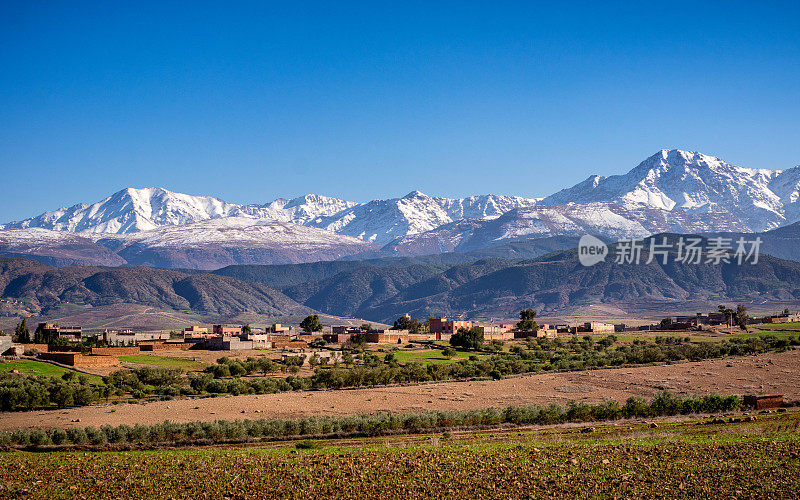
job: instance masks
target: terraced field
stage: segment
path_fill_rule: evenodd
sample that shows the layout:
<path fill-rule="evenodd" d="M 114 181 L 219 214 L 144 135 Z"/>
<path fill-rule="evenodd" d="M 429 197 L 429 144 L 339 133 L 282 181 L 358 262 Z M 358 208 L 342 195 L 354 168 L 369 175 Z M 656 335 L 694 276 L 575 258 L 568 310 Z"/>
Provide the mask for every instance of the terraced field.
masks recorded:
<path fill-rule="evenodd" d="M 23 359 L 15 359 L 2 362 L 0 362 L 0 372 L 9 372 L 16 371 L 23 374 L 34 376 L 46 376 L 59 378 L 68 372 L 80 373 L 73 370 L 48 363 L 38 361 Z M 102 383 L 101 377 L 94 375 L 86 374 L 90 381 L 97 384 Z"/>
<path fill-rule="evenodd" d="M 655 427 L 646 422 L 606 424 L 593 427 L 563 426 L 540 429 L 519 429 L 321 441 L 286 442 L 248 447 L 109 452 L 0 453 L 0 497 L 60 498 L 64 497 L 139 498 L 275 498 L 329 496 L 348 498 L 442 497 L 447 498 L 569 497 L 681 498 L 702 496 L 708 498 L 797 498 L 800 494 L 800 412 L 758 415 L 758 421 L 718 424 L 698 419 L 662 421 Z"/>

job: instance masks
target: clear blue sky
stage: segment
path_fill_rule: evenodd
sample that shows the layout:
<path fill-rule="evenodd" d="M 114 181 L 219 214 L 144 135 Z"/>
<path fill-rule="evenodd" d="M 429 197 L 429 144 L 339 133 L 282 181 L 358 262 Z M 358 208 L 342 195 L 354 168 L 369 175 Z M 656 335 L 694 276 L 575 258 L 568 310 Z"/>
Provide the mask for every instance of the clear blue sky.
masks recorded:
<path fill-rule="evenodd" d="M 741 166 L 782 169 L 800 163 L 800 12 L 799 2 L 690 2 L 572 3 L 486 2 L 285 2 L 48 2 L 4 0 L 0 5 L 0 167 L 2 171 L 1 221 L 20 219 L 64 205 L 98 200 L 124 187 L 162 186 L 180 192 L 215 195 L 231 202 L 259 202 L 313 192 L 359 201 L 403 195 L 414 189 L 442 197 L 490 193 L 542 196 L 595 174 L 623 173 L 659 149 L 677 147 L 716 155 Z"/>

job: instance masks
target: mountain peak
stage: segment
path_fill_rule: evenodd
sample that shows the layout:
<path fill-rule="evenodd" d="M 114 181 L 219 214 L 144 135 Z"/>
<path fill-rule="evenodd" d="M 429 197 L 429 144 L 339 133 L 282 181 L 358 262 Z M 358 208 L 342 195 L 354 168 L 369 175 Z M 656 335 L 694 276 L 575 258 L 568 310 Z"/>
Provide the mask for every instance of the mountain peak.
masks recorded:
<path fill-rule="evenodd" d="M 419 190 L 413 190 L 406 195 L 401 198 L 404 199 L 413 199 L 418 198 L 423 199 L 430 198 Z"/>
<path fill-rule="evenodd" d="M 663 149 L 652 155 L 638 165 L 633 170 L 638 170 L 651 168 L 655 165 L 672 168 L 684 168 L 688 166 L 692 166 L 696 168 L 711 168 L 723 165 L 728 165 L 724 161 L 717 157 L 704 154 L 700 152 L 678 149 Z"/>
<path fill-rule="evenodd" d="M 781 178 L 781 171 L 744 168 L 732 165 L 717 157 L 698 152 L 678 149 L 663 149 L 645 160 L 625 174 L 611 176 L 606 178 L 592 177 L 572 187 L 561 191 L 542 200 L 542 205 L 558 205 L 609 202 L 617 203 L 629 209 L 650 208 L 668 211 L 681 210 L 687 213 L 707 214 L 723 212 L 740 226 L 760 231 L 776 227 L 784 222 L 786 213 L 785 200 L 791 200 L 791 182 L 784 182 L 786 194 L 772 191 L 777 179 Z M 782 176 L 788 180 L 792 176 Z"/>

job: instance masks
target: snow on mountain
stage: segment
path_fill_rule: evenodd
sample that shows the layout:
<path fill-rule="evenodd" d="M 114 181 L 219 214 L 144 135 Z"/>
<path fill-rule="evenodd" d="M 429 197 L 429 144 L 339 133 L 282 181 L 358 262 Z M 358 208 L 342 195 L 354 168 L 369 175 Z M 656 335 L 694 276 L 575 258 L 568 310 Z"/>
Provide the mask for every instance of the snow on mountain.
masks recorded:
<path fill-rule="evenodd" d="M 511 210 L 497 218 L 482 220 L 472 219 L 459 221 L 422 233 L 398 238 L 386 244 L 379 253 L 383 255 L 400 255 L 404 256 L 456 251 L 461 252 L 489 248 L 520 240 L 538 240 L 555 237 L 579 237 L 585 234 L 599 235 L 612 240 L 645 237 L 658 232 L 701 233 L 712 231 L 743 231 L 739 220 L 727 214 L 691 213 L 681 209 L 668 210 L 645 206 L 633 207 L 614 202 L 593 202 L 584 204 L 558 205 L 539 205 Z M 573 241 L 568 238 L 560 240 L 573 246 Z"/>
<path fill-rule="evenodd" d="M 95 242 L 132 262 L 167 262 L 175 265 L 208 267 L 223 262 L 293 262 L 349 256 L 382 247 L 381 253 L 410 255 L 482 248 L 517 240 L 575 236 L 587 232 L 616 239 L 643 236 L 659 232 L 754 232 L 784 226 L 800 220 L 800 166 L 782 171 L 736 167 L 710 155 L 679 150 L 661 150 L 625 174 L 606 177 L 594 175 L 572 187 L 541 199 L 496 195 L 483 195 L 456 199 L 432 197 L 415 190 L 404 197 L 359 203 L 312 194 L 292 199 L 278 199 L 266 204 L 233 204 L 213 197 L 179 194 L 161 188 L 125 189 L 97 203 L 62 208 L 33 218 L 0 226 L 5 236 L 0 242 L 10 253 L 19 238 L 19 248 L 36 253 L 35 239 L 41 237 L 41 245 L 65 246 L 47 232 L 16 233 L 7 231 L 37 228 L 55 233 L 77 233 L 89 240 L 65 244 L 88 249 Z M 191 256 L 192 249 L 201 249 L 196 257 Z"/>
<path fill-rule="evenodd" d="M 52 265 L 91 265 L 114 266 L 124 265 L 126 261 L 109 249 L 97 244 L 91 239 L 77 234 L 64 231 L 55 231 L 38 228 L 16 229 L 0 231 L 0 255 L 6 256 L 31 258 Z"/>
<path fill-rule="evenodd" d="M 290 200 L 280 199 L 265 205 L 244 205 L 232 204 L 216 198 L 205 196 L 195 196 L 177 193 L 161 188 L 146 188 L 140 189 L 128 188 L 94 204 L 80 204 L 47 212 L 37 217 L 3 225 L 0 229 L 21 229 L 35 227 L 54 230 L 81 233 L 109 233 L 124 234 L 150 230 L 165 226 L 178 226 L 211 219 L 234 217 L 245 217 L 249 219 L 304 223 L 317 217 L 331 215 L 354 205 L 352 202 L 316 195 L 310 195 Z"/>
<path fill-rule="evenodd" d="M 243 216 L 236 216 L 197 222 L 176 226 L 167 226 L 148 231 L 115 235 L 104 235 L 94 234 L 90 237 L 107 242 L 112 240 L 125 244 L 141 243 L 151 247 L 176 247 L 206 245 L 228 245 L 291 246 L 297 249 L 308 249 L 336 245 L 347 245 L 363 250 L 375 247 L 360 239 L 315 228 L 287 222 L 263 220 L 256 220 Z"/>
<path fill-rule="evenodd" d="M 769 185 L 770 190 L 779 198 L 781 204 L 785 210 L 784 215 L 788 223 L 800 220 L 800 165 L 783 171 L 772 179 Z"/>
<path fill-rule="evenodd" d="M 630 217 L 620 205 L 612 203 L 591 203 L 583 205 L 549 206 L 539 205 L 511 210 L 496 218 L 485 220 L 468 220 L 451 223 L 421 234 L 405 236 L 392 241 L 383 248 L 382 253 L 387 254 L 413 255 L 437 247 L 445 251 L 466 251 L 494 246 L 513 240 L 544 238 L 554 236 L 580 236 L 587 233 L 603 235 L 612 238 L 643 237 L 652 233 L 642 222 Z"/>
<path fill-rule="evenodd" d="M 0 230 L 0 255 L 32 258 L 53 265 L 104 265 L 108 266 L 135 265 L 200 269 L 215 269 L 234 264 L 282 264 L 333 260 L 375 250 L 375 245 L 356 238 L 319 229 L 286 222 L 255 220 L 245 215 L 206 220 L 177 226 L 164 226 L 151 230 L 132 233 L 75 233 L 36 228 Z"/>
<path fill-rule="evenodd" d="M 179 225 L 206 219 L 234 215 L 239 207 L 215 198 L 193 196 L 172 192 L 162 188 L 150 188 L 138 189 L 128 188 L 118 192 L 103 200 L 93 204 L 80 204 L 49 211 L 37 217 L 4 225 L 3 229 L 27 228 L 32 227 L 82 233 L 126 233 L 149 230 L 165 225 Z"/>
<path fill-rule="evenodd" d="M 546 205 L 583 204 L 597 202 L 617 202 L 629 208 L 647 207 L 670 211 L 679 209 L 688 213 L 728 214 L 739 220 L 743 228 L 753 231 L 766 230 L 787 223 L 786 213 L 791 201 L 792 181 L 796 193 L 798 176 L 794 169 L 785 171 L 743 168 L 729 164 L 718 158 L 699 153 L 679 150 L 663 150 L 644 161 L 626 174 L 607 177 L 594 176 L 574 186 L 544 198 L 540 203 Z"/>
<path fill-rule="evenodd" d="M 321 217 L 332 216 L 358 204 L 354 202 L 313 194 L 309 194 L 304 196 L 292 199 L 285 199 L 281 198 L 264 205 L 240 205 L 241 213 L 256 219 L 284 222 L 291 222 L 297 224 L 307 225 L 312 221 Z"/>
<path fill-rule="evenodd" d="M 311 225 L 380 244 L 385 244 L 397 238 L 422 233 L 465 218 L 488 219 L 495 218 L 514 208 L 533 206 L 537 200 L 511 196 L 485 195 L 459 199 L 432 197 L 418 191 L 414 191 L 401 198 L 382 200 L 375 200 L 361 205 L 357 205 L 332 216 L 313 221 Z"/>

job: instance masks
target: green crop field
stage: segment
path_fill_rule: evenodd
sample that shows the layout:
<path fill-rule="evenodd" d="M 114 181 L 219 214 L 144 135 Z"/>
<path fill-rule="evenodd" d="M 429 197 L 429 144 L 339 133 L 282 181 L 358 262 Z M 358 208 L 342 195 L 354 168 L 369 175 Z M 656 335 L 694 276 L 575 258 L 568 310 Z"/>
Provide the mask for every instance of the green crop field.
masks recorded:
<path fill-rule="evenodd" d="M 794 322 L 790 323 L 765 324 L 757 325 L 753 326 L 760 330 L 770 331 L 777 332 L 785 331 L 800 332 L 800 322 Z"/>
<path fill-rule="evenodd" d="M 119 360 L 125 362 L 164 368 L 175 368 L 187 371 L 201 371 L 207 366 L 206 364 L 190 360 L 155 355 L 141 354 L 136 355 L 123 355 L 119 356 Z"/>
<path fill-rule="evenodd" d="M 393 351 L 396 357 L 397 361 L 401 363 L 418 362 L 426 364 L 429 363 L 451 363 L 463 359 L 468 359 L 470 355 L 478 355 L 479 358 L 488 356 L 484 354 L 478 354 L 474 352 L 456 351 L 455 355 L 451 358 L 446 358 L 442 353 L 442 349 L 415 351 Z"/>
<path fill-rule="evenodd" d="M 24 359 L 17 359 L 3 362 L 0 362 L 0 372 L 10 372 L 15 370 L 22 374 L 34 376 L 46 376 L 60 378 L 65 373 L 75 371 L 48 363 Z M 102 383 L 101 377 L 87 374 L 91 382 L 96 383 Z"/>
<path fill-rule="evenodd" d="M 585 426 L 560 426 L 543 429 L 500 429 L 449 434 L 413 435 L 260 444 L 253 447 L 194 448 L 139 451 L 0 453 L 0 497 L 60 498 L 64 497 L 139 498 L 285 498 L 293 497 L 396 498 L 418 497 L 471 498 L 558 497 L 582 498 L 707 497 L 796 498 L 800 489 L 800 413 L 793 411 L 782 414 L 758 415 L 758 421 L 709 424 L 707 420 L 660 421 L 655 429 L 647 423 L 623 421 L 612 424 L 595 424 L 588 433 Z"/>
<path fill-rule="evenodd" d="M 689 337 L 691 342 L 721 342 L 727 340 L 736 338 L 741 339 L 756 338 L 766 335 L 773 335 L 778 338 L 783 339 L 787 339 L 791 337 L 797 337 L 800 332 L 800 326 L 791 326 L 794 325 L 800 325 L 800 323 L 789 323 L 785 324 L 763 325 L 756 325 L 750 326 L 747 332 L 736 329 L 731 333 L 717 333 L 709 331 L 653 331 L 627 332 L 619 334 L 614 334 L 619 342 L 626 343 L 630 343 L 636 340 L 647 340 L 651 341 L 657 337 L 673 337 L 684 338 Z M 561 337 L 566 341 L 570 337 Z"/>

